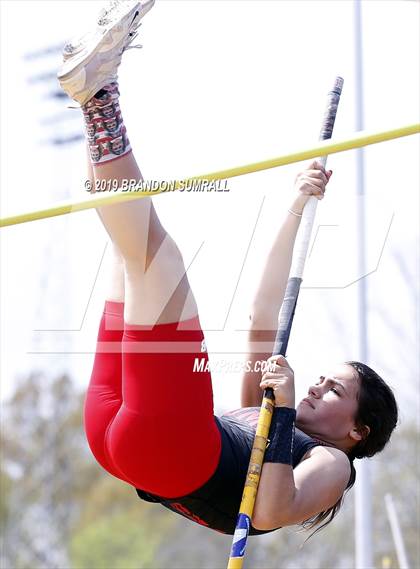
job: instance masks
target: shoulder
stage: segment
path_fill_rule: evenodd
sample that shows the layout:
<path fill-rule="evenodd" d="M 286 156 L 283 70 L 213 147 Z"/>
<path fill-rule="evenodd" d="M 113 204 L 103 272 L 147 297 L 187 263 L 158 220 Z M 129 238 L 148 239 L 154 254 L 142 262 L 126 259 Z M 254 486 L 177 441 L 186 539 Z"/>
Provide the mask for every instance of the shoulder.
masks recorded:
<path fill-rule="evenodd" d="M 333 471 L 347 484 L 350 478 L 352 471 L 350 460 L 346 454 L 342 450 L 327 446 L 319 445 L 310 449 L 303 457 L 302 461 L 309 460 L 315 466 Z"/>
<path fill-rule="evenodd" d="M 345 463 L 349 464 L 349 459 L 345 452 L 341 450 L 334 447 L 328 446 L 322 444 L 313 447 L 306 453 L 304 458 L 311 456 L 317 456 L 324 457 L 325 460 L 334 460 Z"/>

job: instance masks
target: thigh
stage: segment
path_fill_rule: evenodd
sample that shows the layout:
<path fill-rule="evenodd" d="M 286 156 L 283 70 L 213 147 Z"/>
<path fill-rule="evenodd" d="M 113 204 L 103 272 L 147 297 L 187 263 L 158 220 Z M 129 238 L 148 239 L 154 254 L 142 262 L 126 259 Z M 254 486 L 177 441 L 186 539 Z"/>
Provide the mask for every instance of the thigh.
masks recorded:
<path fill-rule="evenodd" d="M 122 340 L 124 323 L 123 318 L 123 303 L 112 302 L 106 301 L 99 328 L 95 357 L 89 385 L 86 395 L 84 407 L 84 426 L 87 439 L 92 452 L 99 464 L 113 475 L 121 477 L 111 460 L 106 451 L 105 441 L 108 429 L 117 415 L 122 403 Z"/>
<path fill-rule="evenodd" d="M 204 338 L 198 317 L 176 323 L 156 325 L 152 329 L 126 324 L 123 343 L 123 404 L 109 432 L 108 446 L 114 462 L 136 487 L 164 497 L 172 497 L 186 494 L 198 488 L 208 480 L 217 467 L 221 446 L 220 434 L 214 420 L 212 387 L 206 351 L 202 351 Z"/>
<path fill-rule="evenodd" d="M 150 263 L 146 265 L 144 261 L 139 258 L 125 259 L 125 322 L 134 325 L 150 325 L 171 323 L 196 317 L 198 311 L 195 299 L 189 283 L 185 267 L 179 250 L 176 244 L 170 236 L 166 236 Z"/>

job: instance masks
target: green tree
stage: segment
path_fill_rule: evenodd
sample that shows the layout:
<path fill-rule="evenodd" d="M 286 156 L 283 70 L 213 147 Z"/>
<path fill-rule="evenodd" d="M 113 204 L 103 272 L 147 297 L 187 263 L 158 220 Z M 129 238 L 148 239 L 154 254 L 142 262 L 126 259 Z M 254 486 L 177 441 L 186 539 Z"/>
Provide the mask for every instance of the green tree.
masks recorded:
<path fill-rule="evenodd" d="M 0 516 L 4 538 L 1 566 L 16 569 L 35 569 L 47 567 L 53 569 L 68 569 L 73 566 L 80 567 L 152 567 L 155 550 L 174 516 L 161 508 L 156 508 L 139 500 L 133 488 L 108 474 L 96 462 L 88 446 L 83 429 L 83 408 L 84 394 L 78 393 L 68 375 L 50 379 L 38 372 L 22 379 L 11 399 L 3 405 L 1 439 L 2 455 L 0 475 L 1 489 Z"/>
<path fill-rule="evenodd" d="M 68 567 L 67 544 L 70 533 L 81 508 L 81 495 L 97 479 L 99 471 L 91 460 L 87 460 L 89 455 L 81 426 L 81 399 L 69 377 L 65 375 L 51 379 L 40 373 L 34 373 L 20 380 L 11 399 L 3 405 L 1 438 L 2 448 L 1 469 L 4 477 L 9 478 L 9 490 L 6 495 L 5 509 L 8 513 L 5 521 L 3 554 L 6 566 L 15 568 Z"/>
<path fill-rule="evenodd" d="M 76 569 L 133 569 L 158 567 L 153 563 L 156 549 L 160 541 L 160 536 L 152 533 L 146 524 L 139 523 L 138 517 L 134 512 L 122 513 L 101 517 L 74 534 L 71 541 L 70 552 L 72 567 Z"/>

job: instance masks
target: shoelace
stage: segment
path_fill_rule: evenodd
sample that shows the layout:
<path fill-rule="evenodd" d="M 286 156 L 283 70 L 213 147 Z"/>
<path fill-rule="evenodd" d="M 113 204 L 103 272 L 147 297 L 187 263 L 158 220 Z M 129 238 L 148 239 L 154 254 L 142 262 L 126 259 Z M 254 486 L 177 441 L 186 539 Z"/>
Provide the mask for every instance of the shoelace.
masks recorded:
<path fill-rule="evenodd" d="M 142 23 L 140 22 L 135 22 L 139 14 L 138 11 L 135 16 L 131 25 L 130 30 L 124 43 L 122 49 L 121 53 L 129 49 L 138 49 L 144 46 L 140 44 L 130 45 L 134 39 L 139 35 L 137 30 L 141 27 Z"/>
<path fill-rule="evenodd" d="M 143 47 L 144 46 L 140 44 L 130 45 L 133 40 L 138 36 L 138 31 L 133 31 L 135 32 L 130 32 L 127 37 L 126 43 L 124 45 L 122 49 L 122 53 L 127 50 L 130 49 L 138 49 Z"/>
<path fill-rule="evenodd" d="M 138 30 L 142 24 L 142 22 L 134 23 L 138 15 L 137 12 L 131 25 L 130 30 L 124 43 L 121 50 L 121 56 L 126 50 L 133 49 L 140 49 L 144 46 L 140 44 L 131 45 L 132 41 L 138 36 Z M 110 4 L 111 4 L 108 10 L 104 9 L 99 20 L 98 21 L 98 25 L 104 25 L 100 23 L 106 21 L 102 20 L 115 9 L 118 9 L 121 5 L 121 0 L 111 0 Z M 74 104 L 68 106 L 67 108 L 72 109 L 78 109 L 82 107 L 77 102 L 75 106 Z"/>

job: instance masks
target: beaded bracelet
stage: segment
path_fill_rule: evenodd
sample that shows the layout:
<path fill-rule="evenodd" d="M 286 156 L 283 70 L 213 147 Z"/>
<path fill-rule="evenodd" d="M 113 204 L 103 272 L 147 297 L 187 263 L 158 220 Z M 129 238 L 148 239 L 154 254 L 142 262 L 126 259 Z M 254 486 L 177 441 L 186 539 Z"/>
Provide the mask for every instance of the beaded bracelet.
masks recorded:
<path fill-rule="evenodd" d="M 264 462 L 279 463 L 292 465 L 292 458 L 294 435 L 296 414 L 296 410 L 288 407 L 275 407 L 273 413 L 269 434 L 269 443 L 264 455 Z"/>

